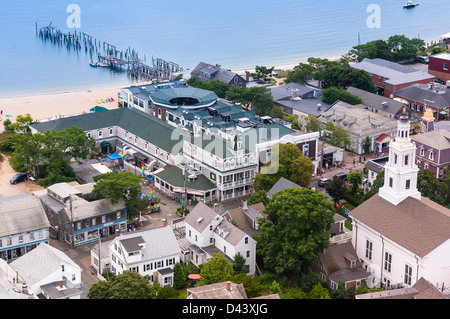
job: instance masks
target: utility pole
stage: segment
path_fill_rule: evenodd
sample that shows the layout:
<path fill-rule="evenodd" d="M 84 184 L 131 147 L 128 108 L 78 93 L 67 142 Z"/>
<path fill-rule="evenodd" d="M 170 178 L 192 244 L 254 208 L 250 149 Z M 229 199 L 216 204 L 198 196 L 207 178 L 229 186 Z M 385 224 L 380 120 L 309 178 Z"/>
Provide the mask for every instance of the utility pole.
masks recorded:
<path fill-rule="evenodd" d="M 187 210 L 187 164 L 184 164 L 184 197 L 184 211 L 183 216 L 186 216 Z"/>
<path fill-rule="evenodd" d="M 99 266 L 98 271 L 99 275 L 102 275 L 101 268 L 101 239 L 100 228 L 98 228 L 98 232 L 99 246 Z"/>
<path fill-rule="evenodd" d="M 69 195 L 70 203 L 70 207 L 71 221 L 70 226 L 71 224 L 71 245 L 73 249 L 74 247 L 74 237 L 73 220 L 72 198 L 72 194 Z"/>

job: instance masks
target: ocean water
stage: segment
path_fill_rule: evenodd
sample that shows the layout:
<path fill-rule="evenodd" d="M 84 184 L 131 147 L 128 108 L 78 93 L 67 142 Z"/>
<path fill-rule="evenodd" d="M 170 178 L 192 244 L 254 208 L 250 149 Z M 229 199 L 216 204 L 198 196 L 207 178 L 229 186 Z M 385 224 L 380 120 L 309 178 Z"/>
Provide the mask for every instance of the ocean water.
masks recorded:
<path fill-rule="evenodd" d="M 87 89 L 115 85 L 128 85 L 130 81 L 124 68 L 121 73 L 107 68 L 93 68 L 89 66 L 90 56 L 82 49 L 78 52 L 46 42 L 36 36 L 36 26 L 41 27 L 51 24 L 64 32 L 85 32 L 99 41 L 111 43 L 124 52 L 129 46 L 150 64 L 152 57 L 174 62 L 186 69 L 192 69 L 201 61 L 220 65 L 235 70 L 250 69 L 258 65 L 279 67 L 304 61 L 309 57 L 335 57 L 344 54 L 355 45 L 378 39 L 386 39 L 393 34 L 403 34 L 409 37 L 419 37 L 427 42 L 438 40 L 441 34 L 450 32 L 450 20 L 448 16 L 450 0 L 420 0 L 420 5 L 413 9 L 406 10 L 401 7 L 406 0 L 348 0 L 344 1 L 326 0 L 319 1 L 299 0 L 295 1 L 277 0 L 125 0 L 117 1 L 67 0 L 3 0 L 0 15 L 0 97 L 4 97 Z M 72 4 L 79 6 L 80 28 L 71 28 L 66 22 L 73 12 L 66 9 Z M 375 4 L 376 12 L 368 10 Z"/>

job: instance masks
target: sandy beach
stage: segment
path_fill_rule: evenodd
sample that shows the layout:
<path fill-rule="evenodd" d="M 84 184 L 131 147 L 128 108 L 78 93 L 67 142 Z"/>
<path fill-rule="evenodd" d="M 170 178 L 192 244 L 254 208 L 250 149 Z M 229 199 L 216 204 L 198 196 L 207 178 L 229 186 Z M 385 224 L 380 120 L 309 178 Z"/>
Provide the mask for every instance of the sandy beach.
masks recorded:
<path fill-rule="evenodd" d="M 65 92 L 6 98 L 0 98 L 0 108 L 2 121 L 9 119 L 14 123 L 18 115 L 24 115 L 29 113 L 33 119 L 38 121 L 51 119 L 57 117 L 63 117 L 81 114 L 98 105 L 110 109 L 118 107 L 117 100 L 119 89 L 124 86 L 118 87 L 110 87 L 81 91 Z M 99 103 L 97 101 L 105 100 L 108 98 L 113 98 L 115 102 Z M 0 133 L 4 129 L 3 125 L 0 125 Z"/>

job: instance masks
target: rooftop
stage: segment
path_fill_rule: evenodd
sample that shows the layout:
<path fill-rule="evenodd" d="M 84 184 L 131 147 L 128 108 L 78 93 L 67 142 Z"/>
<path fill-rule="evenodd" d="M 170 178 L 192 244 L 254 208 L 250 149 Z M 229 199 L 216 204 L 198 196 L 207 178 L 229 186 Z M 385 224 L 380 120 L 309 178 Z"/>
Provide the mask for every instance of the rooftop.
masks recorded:
<path fill-rule="evenodd" d="M 374 74 L 386 78 L 386 83 L 394 85 L 419 81 L 427 79 L 433 80 L 434 76 L 422 71 L 409 67 L 400 64 L 377 58 L 378 59 L 370 59 L 366 58 L 360 62 L 351 66 L 354 68 L 363 70 L 371 74 Z"/>

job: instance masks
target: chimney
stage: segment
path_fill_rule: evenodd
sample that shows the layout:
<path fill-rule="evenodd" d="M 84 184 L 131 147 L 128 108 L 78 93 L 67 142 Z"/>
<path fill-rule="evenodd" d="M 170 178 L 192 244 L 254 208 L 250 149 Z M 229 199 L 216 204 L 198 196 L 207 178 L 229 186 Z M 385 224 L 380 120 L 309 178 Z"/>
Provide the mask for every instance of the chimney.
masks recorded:
<path fill-rule="evenodd" d="M 245 71 L 245 79 L 247 83 L 249 81 L 249 77 L 250 73 L 249 71 Z"/>
<path fill-rule="evenodd" d="M 226 283 L 226 289 L 231 292 L 231 282 L 229 281 L 227 282 Z"/>
<path fill-rule="evenodd" d="M 63 287 L 63 280 L 60 280 L 59 283 L 59 288 L 62 289 Z"/>
<path fill-rule="evenodd" d="M 167 219 L 165 218 L 163 218 L 162 221 L 162 227 L 166 227 L 168 222 L 167 223 Z"/>
<path fill-rule="evenodd" d="M 115 237 L 119 237 L 120 235 L 120 231 L 121 230 L 117 229 L 115 231 Z"/>

